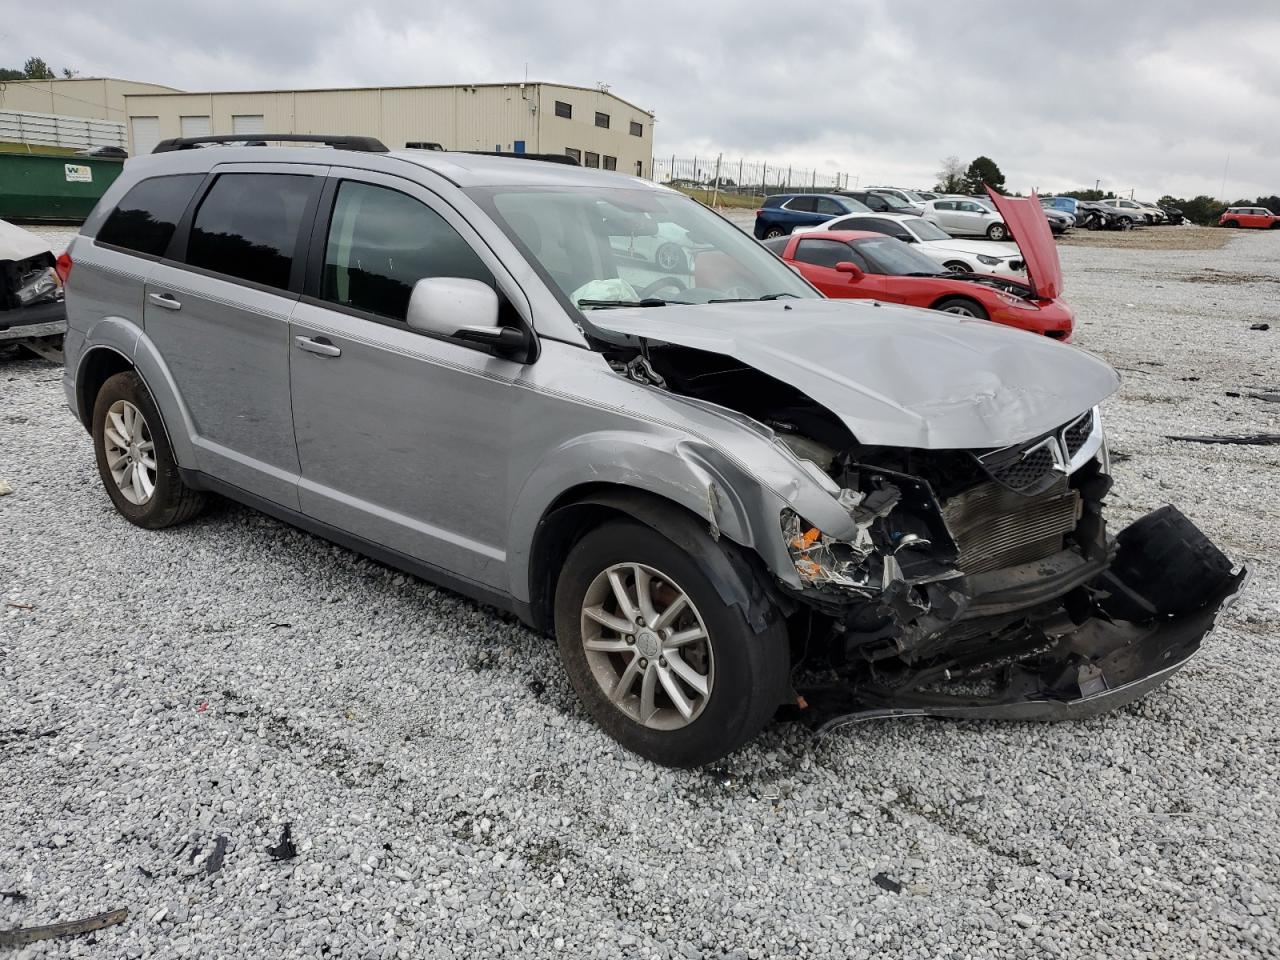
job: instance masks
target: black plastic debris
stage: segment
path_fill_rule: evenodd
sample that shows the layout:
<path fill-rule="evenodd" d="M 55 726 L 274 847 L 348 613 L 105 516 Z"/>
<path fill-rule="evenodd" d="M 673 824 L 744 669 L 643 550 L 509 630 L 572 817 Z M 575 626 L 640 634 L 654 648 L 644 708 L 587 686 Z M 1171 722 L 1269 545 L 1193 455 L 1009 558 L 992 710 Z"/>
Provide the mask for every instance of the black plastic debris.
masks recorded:
<path fill-rule="evenodd" d="M 267 848 L 267 852 L 274 860 L 285 860 L 295 858 L 297 854 L 297 850 L 291 838 L 291 823 L 285 823 L 279 842 L 275 845 Z"/>
<path fill-rule="evenodd" d="M 882 872 L 875 875 L 872 879 L 873 883 L 885 890 L 896 894 L 901 892 L 902 884 Z"/>
<path fill-rule="evenodd" d="M 80 920 L 63 922 L 40 926 L 4 930 L 0 930 L 0 947 L 17 947 L 40 941 L 87 934 L 123 922 L 128 916 L 128 908 L 121 908 Z"/>
<path fill-rule="evenodd" d="M 211 875 L 217 872 L 222 868 L 227 847 L 227 838 L 224 836 L 218 836 L 215 841 L 214 849 L 205 862 L 205 867 L 206 875 Z"/>
<path fill-rule="evenodd" d="M 1179 436 L 1167 435 L 1166 438 L 1177 441 L 1211 444 L 1256 445 L 1273 445 L 1280 444 L 1280 434 L 1232 435 Z"/>
<path fill-rule="evenodd" d="M 1270 325 L 1267 323 L 1255 323 L 1250 326 L 1249 330 L 1260 331 L 1266 331 L 1270 329 Z"/>
<path fill-rule="evenodd" d="M 1250 393 L 1249 396 L 1254 399 L 1260 400 L 1265 402 L 1280 403 L 1280 392 L 1265 392 L 1261 393 Z"/>
<path fill-rule="evenodd" d="M 0 891 L 0 899 L 7 900 L 11 900 L 15 902 L 21 902 L 27 900 L 27 895 L 19 891 L 16 890 L 12 891 Z"/>

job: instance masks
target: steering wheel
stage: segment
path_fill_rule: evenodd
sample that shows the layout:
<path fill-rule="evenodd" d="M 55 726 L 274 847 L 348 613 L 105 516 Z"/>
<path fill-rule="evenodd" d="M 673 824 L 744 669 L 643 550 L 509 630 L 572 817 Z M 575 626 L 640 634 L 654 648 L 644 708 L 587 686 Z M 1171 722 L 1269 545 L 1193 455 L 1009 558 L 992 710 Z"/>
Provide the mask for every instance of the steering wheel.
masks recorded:
<path fill-rule="evenodd" d="M 657 296 L 659 291 L 664 291 L 680 293 L 688 289 L 684 282 L 673 276 L 661 277 L 643 288 L 639 293 L 640 299 L 647 299 Z"/>

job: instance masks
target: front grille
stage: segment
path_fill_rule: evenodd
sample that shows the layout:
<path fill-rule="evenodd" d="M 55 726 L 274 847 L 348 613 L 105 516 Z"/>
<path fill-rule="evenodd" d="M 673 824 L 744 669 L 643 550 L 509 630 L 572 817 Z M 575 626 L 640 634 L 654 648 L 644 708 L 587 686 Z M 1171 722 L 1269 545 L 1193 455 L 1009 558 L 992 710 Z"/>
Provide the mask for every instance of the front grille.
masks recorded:
<path fill-rule="evenodd" d="M 990 467 L 992 477 L 1013 490 L 1021 492 L 1030 488 L 1041 482 L 1045 476 L 1054 466 L 1054 459 L 1052 450 L 1047 443 L 1007 463 Z"/>
<path fill-rule="evenodd" d="M 1079 518 L 1079 495 L 1069 488 L 1065 475 L 1045 492 L 1032 496 L 1019 494 L 998 483 L 984 482 L 948 499 L 943 506 L 944 519 L 959 549 L 958 568 L 967 574 L 976 574 L 1041 559 L 1063 550 L 1063 536 L 1074 528 Z"/>
<path fill-rule="evenodd" d="M 1067 452 L 1068 458 L 1074 457 L 1082 448 L 1093 432 L 1094 424 L 1093 412 L 1091 410 L 1067 427 L 1063 434 Z"/>

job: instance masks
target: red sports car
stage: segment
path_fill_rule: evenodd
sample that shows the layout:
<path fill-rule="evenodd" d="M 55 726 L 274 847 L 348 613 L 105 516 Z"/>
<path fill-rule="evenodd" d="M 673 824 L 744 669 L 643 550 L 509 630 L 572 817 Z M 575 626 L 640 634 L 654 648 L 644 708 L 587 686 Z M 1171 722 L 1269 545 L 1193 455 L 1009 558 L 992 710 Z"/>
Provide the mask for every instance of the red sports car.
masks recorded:
<path fill-rule="evenodd" d="M 1060 281 L 1049 290 L 1037 291 L 1032 274 L 1028 275 L 1029 284 L 998 276 L 951 273 L 904 242 L 890 236 L 865 231 L 830 231 L 798 234 L 764 243 L 826 296 L 834 298 L 866 298 L 928 308 L 988 320 L 1069 342 L 1073 328 L 1073 311 L 1062 300 L 1053 298 Z"/>

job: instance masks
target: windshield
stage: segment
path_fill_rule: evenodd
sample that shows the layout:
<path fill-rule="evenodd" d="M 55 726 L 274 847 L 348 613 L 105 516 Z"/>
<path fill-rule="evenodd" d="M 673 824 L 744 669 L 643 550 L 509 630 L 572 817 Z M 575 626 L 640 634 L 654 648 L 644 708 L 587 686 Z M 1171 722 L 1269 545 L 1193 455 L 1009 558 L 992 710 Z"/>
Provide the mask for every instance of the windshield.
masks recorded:
<path fill-rule="evenodd" d="M 876 268 L 875 272 L 885 275 L 898 276 L 922 274 L 932 276 L 944 273 L 937 263 L 903 242 L 891 237 L 879 237 L 852 241 L 852 245 Z"/>
<path fill-rule="evenodd" d="M 673 191 L 599 187 L 546 188 L 502 186 L 468 191 L 513 241 L 526 252 L 543 277 L 580 310 L 639 304 L 658 306 L 668 303 L 707 303 L 715 300 L 819 296 L 811 287 L 750 236 L 691 199 Z"/>
<path fill-rule="evenodd" d="M 952 240 L 952 236 L 933 224 L 921 218 L 912 218 L 903 221 L 903 225 L 913 233 L 921 241 Z"/>

